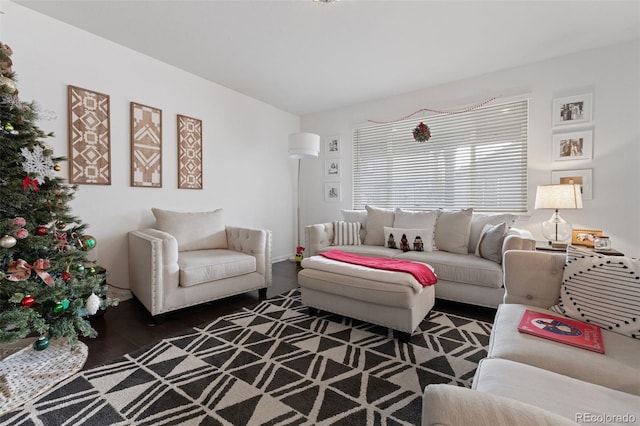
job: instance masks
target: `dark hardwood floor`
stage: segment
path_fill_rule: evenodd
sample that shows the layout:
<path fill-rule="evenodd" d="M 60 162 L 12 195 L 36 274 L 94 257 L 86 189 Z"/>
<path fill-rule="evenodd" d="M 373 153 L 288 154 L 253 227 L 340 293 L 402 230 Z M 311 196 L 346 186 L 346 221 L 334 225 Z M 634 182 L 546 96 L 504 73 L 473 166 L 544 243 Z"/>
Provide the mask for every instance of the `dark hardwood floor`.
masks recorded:
<path fill-rule="evenodd" d="M 163 322 L 155 324 L 142 304 L 135 299 L 123 301 L 117 306 L 108 308 L 104 315 L 91 321 L 93 326 L 98 332 L 98 337 L 94 339 L 84 338 L 80 339 L 89 347 L 89 355 L 83 369 L 89 369 L 122 356 L 127 353 L 149 346 L 165 338 L 189 332 L 191 328 L 205 324 L 219 317 L 236 311 L 243 308 L 251 308 L 259 302 L 258 292 L 256 291 L 173 312 L 167 314 Z M 284 261 L 273 264 L 273 282 L 267 293 L 268 299 L 298 287 L 296 262 Z M 496 309 L 485 308 L 445 301 L 436 300 L 435 309 L 492 323 Z"/>

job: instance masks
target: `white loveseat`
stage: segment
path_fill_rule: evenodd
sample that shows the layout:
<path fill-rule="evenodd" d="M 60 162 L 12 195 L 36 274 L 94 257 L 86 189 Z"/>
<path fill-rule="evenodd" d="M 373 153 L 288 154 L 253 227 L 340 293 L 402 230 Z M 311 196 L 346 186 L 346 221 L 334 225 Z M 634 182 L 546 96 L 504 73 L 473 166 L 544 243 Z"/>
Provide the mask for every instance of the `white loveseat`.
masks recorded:
<path fill-rule="evenodd" d="M 502 254 L 508 250 L 535 250 L 535 240 L 529 232 L 512 228 L 517 216 L 510 214 L 494 214 L 474 212 L 470 209 L 458 211 L 415 211 L 400 209 L 382 209 L 367 205 L 364 211 L 342 210 L 342 220 L 307 226 L 305 230 L 305 256 L 312 256 L 324 251 L 335 249 L 363 255 L 417 261 L 431 265 L 439 279 L 435 287 L 436 298 L 495 308 L 501 303 L 504 295 L 502 262 Z M 397 248 L 401 243 L 401 235 L 408 234 L 410 249 L 419 233 L 424 251 L 405 251 L 388 247 L 390 233 L 394 235 Z M 357 237 L 353 236 L 354 230 L 349 224 L 358 224 L 360 230 Z M 482 253 L 476 252 L 480 243 L 486 250 Z"/>
<path fill-rule="evenodd" d="M 640 275 L 640 264 L 627 259 L 608 258 L 589 253 L 573 256 L 546 252 L 509 251 L 505 255 L 505 301 L 498 309 L 492 331 L 487 358 L 481 361 L 474 378 L 472 390 L 449 385 L 427 385 L 424 395 L 422 425 L 492 425 L 640 424 L 640 338 Z M 596 324 L 595 315 L 605 315 L 598 305 L 605 306 L 607 322 L 602 323 L 602 338 L 605 354 L 598 353 L 518 332 L 517 327 L 526 309 L 557 315 L 559 311 L 589 319 Z M 626 277 L 597 271 L 602 265 L 620 265 Z M 585 276 L 590 274 L 592 278 L 580 282 L 581 290 L 571 290 L 567 286 L 576 275 Z M 577 292 L 584 293 L 597 291 L 600 298 L 576 298 Z M 605 286 L 611 288 L 605 293 L 600 293 Z M 619 289 L 621 297 L 613 295 Z"/>
<path fill-rule="evenodd" d="M 156 219 L 156 227 L 129 232 L 129 274 L 131 291 L 154 317 L 178 309 L 259 289 L 261 299 L 266 297 L 266 289 L 271 285 L 272 277 L 271 250 L 271 230 L 226 226 L 222 222 L 222 209 L 209 212 L 186 213 L 152 209 Z"/>

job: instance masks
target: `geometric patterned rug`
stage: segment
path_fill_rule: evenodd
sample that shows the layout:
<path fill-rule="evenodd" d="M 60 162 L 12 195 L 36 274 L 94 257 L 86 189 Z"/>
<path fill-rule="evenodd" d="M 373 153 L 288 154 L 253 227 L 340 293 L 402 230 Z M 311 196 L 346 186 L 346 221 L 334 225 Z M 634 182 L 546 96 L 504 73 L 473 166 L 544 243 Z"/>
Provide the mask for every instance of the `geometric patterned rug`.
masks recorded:
<path fill-rule="evenodd" d="M 93 369 L 80 372 L 19 409 L 0 416 L 0 424 L 28 425 L 283 425 L 420 425 L 423 388 L 429 383 L 446 383 L 469 387 L 479 360 L 485 357 L 492 324 L 432 310 L 406 344 L 393 339 L 386 328 L 324 312 L 311 316 L 300 300 L 298 289 L 262 302 L 255 307 L 224 316 L 203 327 L 194 328 L 191 333 L 163 340 L 152 346 Z"/>

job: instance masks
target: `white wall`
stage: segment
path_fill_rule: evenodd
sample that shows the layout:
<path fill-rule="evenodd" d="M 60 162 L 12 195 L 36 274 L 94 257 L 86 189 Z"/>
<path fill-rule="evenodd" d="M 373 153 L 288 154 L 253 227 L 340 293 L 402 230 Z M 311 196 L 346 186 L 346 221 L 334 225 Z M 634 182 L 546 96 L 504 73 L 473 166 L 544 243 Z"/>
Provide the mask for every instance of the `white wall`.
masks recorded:
<path fill-rule="evenodd" d="M 352 207 L 351 187 L 352 183 L 352 129 L 371 120 L 392 121 L 423 108 L 455 110 L 464 105 L 474 105 L 492 97 L 504 97 L 522 95 L 530 99 L 529 144 L 528 153 L 528 201 L 530 220 L 519 222 L 517 226 L 531 230 L 538 240 L 543 240 L 539 224 L 551 216 L 551 210 L 533 210 L 536 185 L 551 183 L 551 170 L 593 169 L 593 200 L 585 201 L 583 210 L 563 211 L 562 215 L 576 228 L 599 229 L 611 237 L 613 247 L 633 256 L 640 256 L 640 104 L 640 41 L 635 41 L 606 48 L 588 51 L 422 90 L 395 97 L 302 117 L 302 129 L 323 136 L 340 135 L 342 143 L 342 201 L 338 203 L 325 203 L 323 195 L 324 177 L 323 173 L 324 157 L 304 163 L 302 185 L 305 196 L 301 217 L 302 225 L 329 221 L 339 217 L 339 209 Z M 593 121 L 590 127 L 594 132 L 592 160 L 552 162 L 551 153 L 552 117 L 552 100 L 555 98 L 593 92 Z M 428 124 L 428 117 L 416 116 L 416 124 L 424 118 Z"/>
<path fill-rule="evenodd" d="M 57 156 L 68 156 L 67 127 L 67 84 L 110 95 L 111 119 L 111 186 L 81 185 L 72 204 L 73 214 L 89 225 L 88 232 L 97 239 L 97 254 L 100 264 L 108 269 L 110 283 L 128 289 L 127 231 L 154 225 L 150 207 L 181 211 L 201 211 L 223 208 L 226 224 L 272 229 L 273 235 L 273 255 L 275 260 L 284 260 L 294 253 L 293 227 L 294 215 L 293 198 L 296 164 L 287 154 L 287 135 L 299 130 L 299 117 L 238 93 L 5 0 L 2 5 L 0 40 L 12 47 L 14 68 L 17 75 L 21 101 L 35 100 L 46 115 L 56 117 L 37 123 L 42 130 L 55 132 L 56 137 L 48 140 Z M 163 109 L 163 187 L 159 189 L 130 187 L 130 130 L 129 105 L 131 101 Z M 176 113 L 201 119 L 203 123 L 203 190 L 177 190 L 177 148 Z M 68 177 L 67 165 L 63 164 L 62 177 Z"/>

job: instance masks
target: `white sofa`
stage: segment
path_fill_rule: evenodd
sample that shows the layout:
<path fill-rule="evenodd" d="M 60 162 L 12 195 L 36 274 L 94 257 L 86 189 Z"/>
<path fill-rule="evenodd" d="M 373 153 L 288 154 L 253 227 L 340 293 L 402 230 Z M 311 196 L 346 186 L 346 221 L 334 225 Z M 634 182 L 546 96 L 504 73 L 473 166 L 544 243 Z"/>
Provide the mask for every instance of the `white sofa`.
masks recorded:
<path fill-rule="evenodd" d="M 593 262 L 597 265 L 620 260 L 586 254 L 577 262 L 565 267 L 567 255 L 547 252 L 511 251 L 505 253 L 504 263 L 506 292 L 503 303 L 498 309 L 492 331 L 487 358 L 481 361 L 474 378 L 472 389 L 461 388 L 450 385 L 428 385 L 424 391 L 422 425 L 515 425 L 612 424 L 640 424 L 640 340 L 624 333 L 638 333 L 640 326 L 632 320 L 619 322 L 623 326 L 601 329 L 605 353 L 598 353 L 518 332 L 517 327 L 526 309 L 558 315 L 558 307 L 575 295 L 565 288 L 577 263 Z M 640 281 L 624 283 L 625 278 L 612 279 L 619 286 L 626 285 L 630 307 L 640 292 Z M 620 314 L 637 318 L 639 302 L 635 300 L 635 307 Z M 600 278 L 595 279 L 603 286 L 612 281 L 598 272 Z M 617 303 L 603 294 L 602 301 L 612 307 Z M 627 274 L 631 270 L 638 278 L 639 269 L 626 268 Z M 572 313 L 571 308 L 564 304 L 565 312 Z"/>
<path fill-rule="evenodd" d="M 271 285 L 272 277 L 271 248 L 271 230 L 226 226 L 222 222 L 222 209 L 209 212 L 186 213 L 152 209 L 156 219 L 156 227 L 129 232 L 129 274 L 131 291 L 154 317 L 182 308 L 258 289 L 261 298 L 266 297 L 266 289 Z"/>
<path fill-rule="evenodd" d="M 367 205 L 365 211 L 342 210 L 342 220 L 312 225 L 305 227 L 305 257 L 312 256 L 324 251 L 335 249 L 363 255 L 409 260 L 427 263 L 433 267 L 438 279 L 435 289 L 436 298 L 495 308 L 502 302 L 504 294 L 502 265 L 499 261 L 506 250 L 535 250 L 535 240 L 529 232 L 510 228 L 496 246 L 499 252 L 485 258 L 475 253 L 484 228 L 505 224 L 504 230 L 508 229 L 518 217 L 510 214 L 491 214 L 474 212 L 470 209 L 452 212 L 448 211 L 423 212 L 400 209 L 381 209 Z M 395 231 L 398 244 L 402 234 L 408 230 L 413 231 L 420 230 L 425 251 L 404 251 L 386 247 L 388 243 L 385 226 L 389 232 Z M 351 238 L 348 231 L 339 237 L 336 228 L 354 223 L 359 224 L 360 230 L 357 238 Z"/>

